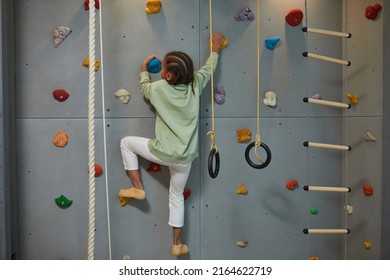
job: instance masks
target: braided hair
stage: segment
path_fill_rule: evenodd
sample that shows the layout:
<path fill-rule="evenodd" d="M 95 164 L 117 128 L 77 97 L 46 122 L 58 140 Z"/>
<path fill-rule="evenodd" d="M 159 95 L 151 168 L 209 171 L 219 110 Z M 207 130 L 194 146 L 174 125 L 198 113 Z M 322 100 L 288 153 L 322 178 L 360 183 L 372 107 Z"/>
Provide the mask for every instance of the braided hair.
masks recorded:
<path fill-rule="evenodd" d="M 167 53 L 164 59 L 167 72 L 171 73 L 173 77 L 168 83 L 172 85 L 183 84 L 191 84 L 193 89 L 194 73 L 194 67 L 192 59 L 186 54 L 182 52 L 178 51 L 173 51 L 168 53 Z"/>

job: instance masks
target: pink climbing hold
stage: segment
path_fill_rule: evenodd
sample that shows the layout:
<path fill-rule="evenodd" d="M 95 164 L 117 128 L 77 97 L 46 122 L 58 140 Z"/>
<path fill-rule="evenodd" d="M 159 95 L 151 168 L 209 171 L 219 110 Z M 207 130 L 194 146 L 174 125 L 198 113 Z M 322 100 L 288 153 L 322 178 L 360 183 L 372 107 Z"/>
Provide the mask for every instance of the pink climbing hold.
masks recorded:
<path fill-rule="evenodd" d="M 285 17 L 287 23 L 291 26 L 297 26 L 302 22 L 303 16 L 304 15 L 302 10 L 298 8 L 294 8 L 289 11 Z"/>

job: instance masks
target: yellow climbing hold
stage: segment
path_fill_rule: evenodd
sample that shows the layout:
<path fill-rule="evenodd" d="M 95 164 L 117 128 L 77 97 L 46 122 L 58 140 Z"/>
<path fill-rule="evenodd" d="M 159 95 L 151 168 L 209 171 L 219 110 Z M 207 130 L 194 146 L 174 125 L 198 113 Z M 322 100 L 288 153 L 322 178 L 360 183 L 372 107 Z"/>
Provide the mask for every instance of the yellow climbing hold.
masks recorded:
<path fill-rule="evenodd" d="M 243 185 L 238 186 L 236 190 L 236 193 L 239 194 L 247 194 L 248 192 L 248 190 L 246 186 L 242 184 Z"/>
<path fill-rule="evenodd" d="M 125 197 L 119 197 L 120 202 L 120 206 L 123 207 L 130 202 L 131 198 Z"/>
<path fill-rule="evenodd" d="M 89 69 L 89 57 L 86 57 L 83 62 L 82 64 L 84 64 L 82 65 Z M 96 58 L 95 61 L 95 66 L 94 70 L 96 73 L 99 69 L 100 63 Z"/>
<path fill-rule="evenodd" d="M 355 95 L 351 93 L 348 93 L 347 96 L 351 103 L 351 104 L 355 105 L 359 103 L 359 99 L 358 96 Z"/>
<path fill-rule="evenodd" d="M 365 241 L 363 244 L 366 249 L 371 249 L 372 245 L 372 243 L 368 241 Z"/>
<path fill-rule="evenodd" d="M 161 1 L 159 0 L 148 0 L 146 4 L 147 6 L 147 8 L 145 8 L 146 13 L 151 14 L 155 14 L 160 12 L 162 5 Z"/>

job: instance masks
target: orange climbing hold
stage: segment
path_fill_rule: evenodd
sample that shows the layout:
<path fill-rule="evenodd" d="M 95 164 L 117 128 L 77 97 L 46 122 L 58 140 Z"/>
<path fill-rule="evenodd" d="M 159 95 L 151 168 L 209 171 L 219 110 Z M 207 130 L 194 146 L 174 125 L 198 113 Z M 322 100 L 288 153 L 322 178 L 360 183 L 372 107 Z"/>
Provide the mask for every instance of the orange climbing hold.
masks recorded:
<path fill-rule="evenodd" d="M 62 148 L 66 146 L 68 142 L 69 138 L 69 136 L 63 131 L 58 131 L 53 141 L 53 144 L 57 147 Z"/>
<path fill-rule="evenodd" d="M 249 129 L 245 128 L 241 129 L 236 131 L 238 138 L 237 140 L 239 143 L 244 142 L 251 140 L 251 131 Z"/>
<path fill-rule="evenodd" d="M 292 190 L 295 189 L 298 185 L 298 184 L 297 180 L 291 180 L 286 183 L 286 187 L 288 190 Z"/>
<path fill-rule="evenodd" d="M 366 184 L 365 183 L 362 187 L 363 192 L 366 196 L 370 196 L 372 195 L 374 191 L 372 187 L 370 185 Z"/>

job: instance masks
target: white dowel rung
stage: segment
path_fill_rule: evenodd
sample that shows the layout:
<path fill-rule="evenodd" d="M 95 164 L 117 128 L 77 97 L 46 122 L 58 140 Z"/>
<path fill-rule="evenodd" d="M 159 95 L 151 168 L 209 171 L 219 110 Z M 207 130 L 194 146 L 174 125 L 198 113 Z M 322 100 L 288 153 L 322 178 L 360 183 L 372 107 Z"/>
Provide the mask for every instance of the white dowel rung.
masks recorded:
<path fill-rule="evenodd" d="M 307 229 L 307 228 L 303 230 L 303 233 L 308 234 L 349 234 L 350 232 L 350 230 L 348 229 Z"/>
<path fill-rule="evenodd" d="M 351 146 L 340 145 L 328 144 L 324 143 L 308 142 L 307 141 L 302 144 L 306 147 L 311 147 L 322 148 L 331 149 L 342 150 L 349 151 L 351 150 Z"/>
<path fill-rule="evenodd" d="M 302 30 L 304 32 L 308 32 L 320 34 L 324 35 L 335 36 L 340 37 L 351 38 L 352 34 L 350 33 L 341 32 L 325 30 L 320 29 L 312 28 L 303 27 Z"/>
<path fill-rule="evenodd" d="M 307 185 L 302 188 L 306 191 L 314 191 L 331 192 L 349 192 L 352 190 L 348 187 L 339 187 L 321 186 L 309 186 Z"/>
<path fill-rule="evenodd" d="M 330 101 L 313 98 L 311 98 L 305 97 L 303 100 L 304 102 L 317 104 L 322 105 L 335 107 L 344 109 L 348 109 L 352 106 L 350 104 L 337 102 Z"/>
<path fill-rule="evenodd" d="M 350 66 L 351 64 L 351 62 L 350 61 L 333 58 L 321 55 L 315 54 L 308 52 L 303 52 L 303 56 L 306 57 L 312 58 L 325 61 L 339 64 L 347 66 Z"/>

